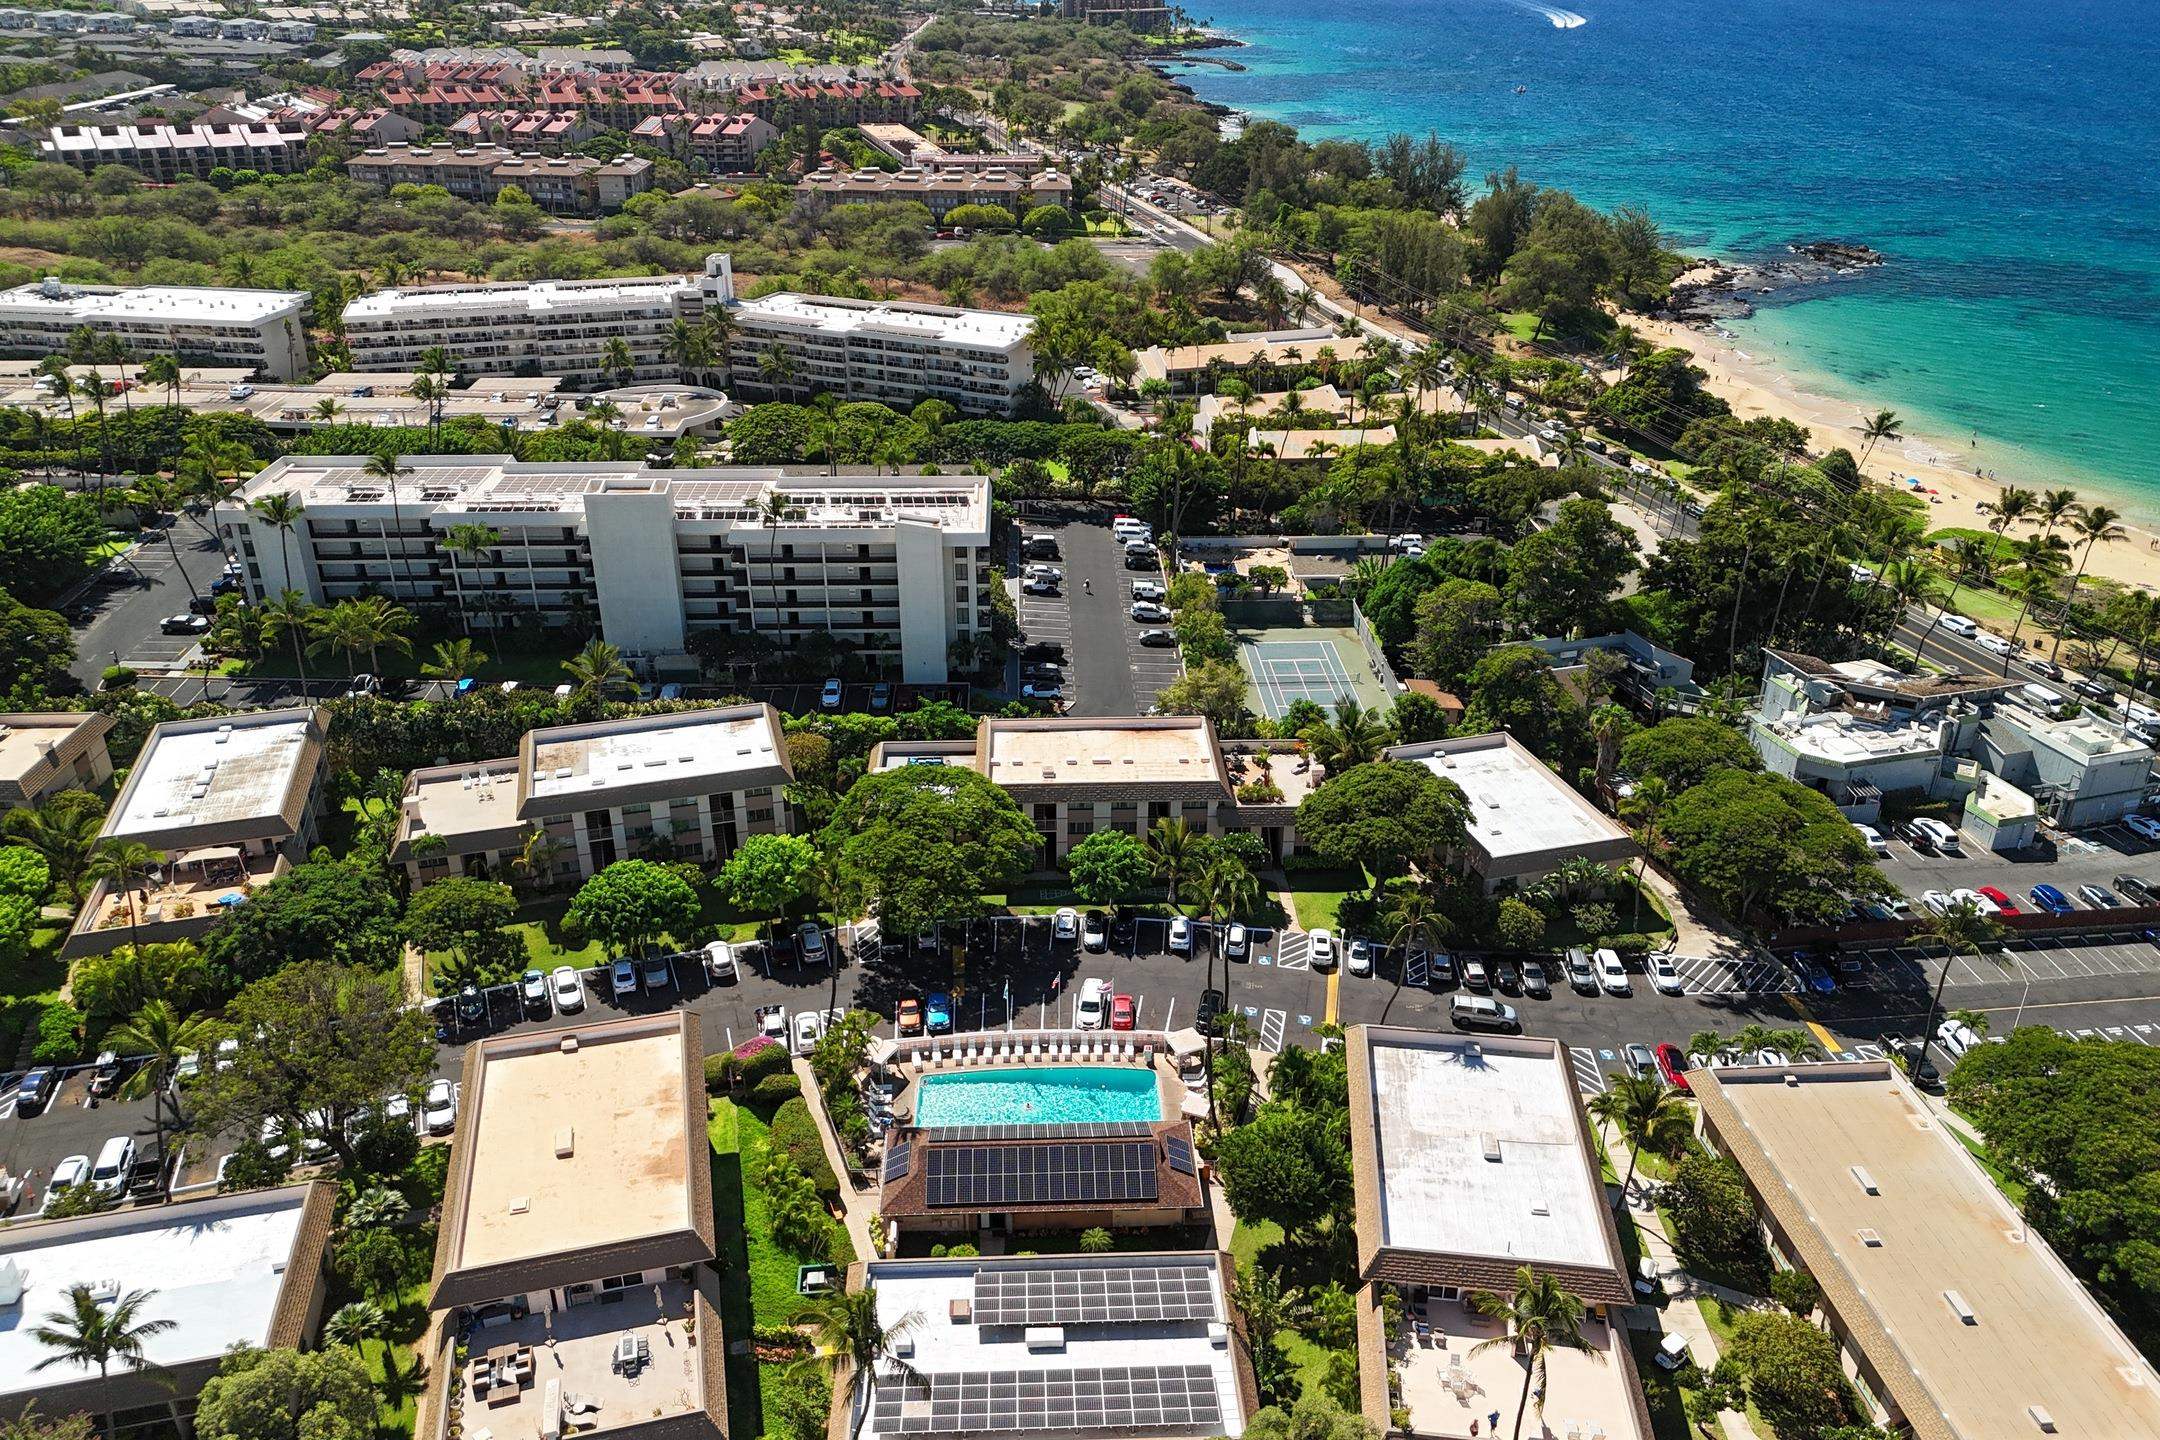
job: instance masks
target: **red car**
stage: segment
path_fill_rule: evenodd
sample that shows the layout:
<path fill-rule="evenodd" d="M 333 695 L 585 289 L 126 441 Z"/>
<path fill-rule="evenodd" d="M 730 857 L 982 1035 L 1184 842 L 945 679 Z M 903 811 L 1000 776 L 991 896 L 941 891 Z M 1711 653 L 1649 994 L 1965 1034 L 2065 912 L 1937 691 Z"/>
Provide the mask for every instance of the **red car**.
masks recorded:
<path fill-rule="evenodd" d="M 923 1027 L 923 1014 L 920 1001 L 913 996 L 902 998 L 899 1002 L 896 1015 L 898 1032 L 903 1036 L 910 1036 L 922 1033 Z"/>
<path fill-rule="evenodd" d="M 1653 1052 L 1660 1072 L 1667 1083 L 1684 1093 L 1690 1092 L 1691 1088 L 1685 1074 L 1688 1059 L 1676 1045 L 1668 1042 L 1656 1045 Z"/>
<path fill-rule="evenodd" d="M 2019 907 L 2003 890 L 1993 886 L 1976 887 L 1976 892 L 1984 896 L 1998 906 L 2002 914 L 2013 915 L 2021 913 Z"/>
<path fill-rule="evenodd" d="M 1112 1030 L 1129 1031 L 1134 1029 L 1136 1020 L 1136 1007 L 1132 996 L 1128 994 L 1117 994 L 1112 997 L 1110 1012 L 1110 1026 Z"/>

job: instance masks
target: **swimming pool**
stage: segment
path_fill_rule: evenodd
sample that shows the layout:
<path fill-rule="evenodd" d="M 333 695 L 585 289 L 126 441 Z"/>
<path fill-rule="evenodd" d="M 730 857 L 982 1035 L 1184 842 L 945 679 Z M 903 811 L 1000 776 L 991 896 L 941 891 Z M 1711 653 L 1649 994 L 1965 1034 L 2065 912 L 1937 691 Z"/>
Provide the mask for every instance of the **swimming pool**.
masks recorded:
<path fill-rule="evenodd" d="M 1051 1124 L 1099 1122 L 1156 1122 L 1163 1116 L 1154 1072 L 1136 1067 L 1076 1066 L 1027 1066 L 978 1073 L 926 1075 L 918 1084 L 914 1124 L 925 1127 Z"/>

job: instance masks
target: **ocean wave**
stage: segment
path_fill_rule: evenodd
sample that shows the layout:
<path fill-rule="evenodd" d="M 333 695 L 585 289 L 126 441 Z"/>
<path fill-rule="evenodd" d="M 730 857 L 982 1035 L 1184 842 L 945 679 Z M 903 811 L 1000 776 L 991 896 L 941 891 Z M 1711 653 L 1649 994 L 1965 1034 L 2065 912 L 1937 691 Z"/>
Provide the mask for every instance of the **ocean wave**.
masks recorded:
<path fill-rule="evenodd" d="M 1518 8 L 1545 18 L 1556 28 L 1571 29 L 1580 27 L 1588 23 L 1587 17 L 1568 10 L 1530 0 L 1511 0 Z"/>

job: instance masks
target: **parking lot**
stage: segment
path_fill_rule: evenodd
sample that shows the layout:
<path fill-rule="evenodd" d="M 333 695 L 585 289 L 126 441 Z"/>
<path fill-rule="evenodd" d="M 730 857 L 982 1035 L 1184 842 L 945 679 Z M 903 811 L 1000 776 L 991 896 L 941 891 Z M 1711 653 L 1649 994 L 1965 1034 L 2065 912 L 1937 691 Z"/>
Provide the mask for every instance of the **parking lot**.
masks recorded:
<path fill-rule="evenodd" d="M 2002 855 L 1978 850 L 1966 840 L 1959 855 L 1921 852 L 1894 834 L 1887 838 L 1890 855 L 1876 862 L 1918 911 L 1925 892 L 1992 886 L 2004 891 L 2020 908 L 2032 909 L 2031 888 L 2044 882 L 2061 891 L 2076 912 L 2102 909 L 2080 893 L 2082 886 L 2097 884 L 2129 904 L 2134 898 L 2120 893 L 2118 877 L 2129 874 L 2160 890 L 2160 845 L 2137 835 L 2123 824 L 2114 823 L 2067 834 L 2045 831 L 2036 845 Z"/>
<path fill-rule="evenodd" d="M 165 617 L 187 611 L 193 587 L 204 591 L 220 572 L 223 555 L 216 541 L 182 520 L 174 532 L 185 572 L 159 535 L 108 566 L 59 605 L 71 623 L 79 657 L 71 671 L 86 687 L 95 689 L 102 671 L 116 662 L 138 668 L 166 668 L 181 664 L 196 646 L 192 637 L 161 636 L 158 625 Z"/>
<path fill-rule="evenodd" d="M 1057 559 L 1037 562 L 1053 565 L 1063 573 L 1059 595 L 1017 595 L 1023 633 L 1028 641 L 1063 645 L 1067 658 L 1062 670 L 1063 703 L 1067 713 L 1095 716 L 1147 714 L 1160 691 L 1184 672 L 1176 646 L 1142 646 L 1138 636 L 1149 628 L 1168 628 L 1167 622 L 1135 622 L 1131 615 L 1135 583 L 1165 583 L 1159 566 L 1145 570 L 1128 568 L 1122 543 L 1111 534 L 1105 517 L 1093 515 L 1085 519 L 1029 520 L 1022 523 L 1027 534 L 1050 534 L 1058 543 Z"/>

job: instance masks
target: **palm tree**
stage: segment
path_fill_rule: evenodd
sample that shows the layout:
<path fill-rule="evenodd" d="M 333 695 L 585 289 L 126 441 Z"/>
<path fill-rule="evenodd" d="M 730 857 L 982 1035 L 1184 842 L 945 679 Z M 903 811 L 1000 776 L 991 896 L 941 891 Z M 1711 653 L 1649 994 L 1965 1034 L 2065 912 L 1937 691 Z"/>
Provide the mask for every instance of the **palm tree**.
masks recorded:
<path fill-rule="evenodd" d="M 633 672 L 623 659 L 619 647 L 598 639 L 588 642 L 577 655 L 563 662 L 561 667 L 574 685 L 573 703 L 603 699 L 610 689 L 632 678 Z"/>
<path fill-rule="evenodd" d="M 862 1289 L 833 1296 L 815 1314 L 814 1334 L 818 1352 L 834 1373 L 838 1402 L 847 1408 L 850 1418 L 846 1433 L 852 1437 L 857 1428 L 853 1408 L 874 1393 L 880 1367 L 893 1371 L 906 1380 L 919 1380 L 918 1371 L 898 1355 L 899 1343 L 922 1322 L 919 1313 L 911 1312 L 888 1325 L 880 1319 L 875 1286 L 865 1285 Z"/>
<path fill-rule="evenodd" d="M 2021 604 L 2010 639 L 2014 650 L 2023 623 L 2034 603 L 2068 567 L 2069 546 L 2050 533 L 2026 537 L 2018 543 L 2016 554 L 2017 576 L 2016 587 L 2021 594 Z M 2003 673 L 2007 676 L 2011 655 L 2003 656 Z"/>
<path fill-rule="evenodd" d="M 99 1302 L 88 1285 L 76 1284 L 68 1289 L 68 1308 L 47 1314 L 43 1323 L 30 1329 L 32 1338 L 54 1351 L 31 1368 L 39 1371 L 60 1364 L 97 1368 L 101 1390 L 107 1385 L 112 1365 L 117 1361 L 130 1370 L 149 1368 L 144 1356 L 144 1341 L 177 1326 L 176 1320 L 137 1318 L 155 1294 L 147 1290 L 130 1291 L 106 1305 Z M 112 1434 L 108 1407 L 103 1420 L 106 1434 Z"/>
<path fill-rule="evenodd" d="M 1305 731 L 1303 737 L 1310 747 L 1314 758 L 1331 776 L 1378 758 L 1391 739 L 1387 724 L 1374 712 L 1366 711 L 1354 697 L 1345 697 L 1337 701 L 1332 719 L 1316 723 Z"/>
<path fill-rule="evenodd" d="M 1642 897 L 1648 862 L 1662 839 L 1662 821 L 1665 808 L 1671 797 L 1670 785 L 1662 776 L 1644 776 L 1634 783 L 1633 793 L 1621 801 L 1619 808 L 1622 818 L 1636 825 L 1641 852 L 1634 888 L 1635 892 L 1634 906 L 1635 918 L 1639 923 Z"/>
<path fill-rule="evenodd" d="M 114 890 L 128 895 L 131 943 L 136 943 L 139 935 L 140 909 L 135 899 L 135 892 L 162 860 L 162 854 L 139 840 L 107 839 L 99 844 L 89 861 L 85 877 L 94 881 L 105 881 Z"/>
<path fill-rule="evenodd" d="M 176 358 L 168 354 L 157 354 L 147 359 L 141 369 L 141 377 L 144 383 L 162 388 L 166 391 L 168 409 L 176 407 L 179 389 L 182 381 L 182 370 Z"/>
<path fill-rule="evenodd" d="M 1929 601 L 1937 589 L 1939 578 L 1933 568 L 1923 561 L 1908 557 L 1896 561 L 1885 567 L 1880 577 L 1880 586 L 1890 592 L 1894 601 L 1884 637 L 1886 641 L 1914 603 Z"/>
<path fill-rule="evenodd" d="M 1982 503 L 1979 508 L 1985 514 L 1991 517 L 1988 528 L 2001 540 L 2009 527 L 2032 516 L 2039 500 L 2037 493 L 2023 487 L 2009 486 L 2001 489 L 1996 500 Z"/>
<path fill-rule="evenodd" d="M 2095 544 L 2119 541 L 2129 533 L 2120 522 L 2122 513 L 2102 504 L 2083 505 L 2071 519 L 2070 527 L 2082 545 L 2082 551 L 2058 620 L 2056 638 L 2050 652 L 2051 661 L 2058 654 L 2069 625 L 2069 615 Z"/>
<path fill-rule="evenodd" d="M 1563 1287 L 1557 1279 L 1525 1265 L 1517 1268 L 1515 1292 L 1506 1297 L 1487 1291 L 1475 1291 L 1466 1298 L 1470 1308 L 1482 1316 L 1502 1322 L 1504 1333 L 1471 1346 L 1473 1355 L 1505 1346 L 1524 1366 L 1524 1380 L 1513 1432 L 1514 1440 L 1520 1440 L 1524 1415 L 1531 1405 L 1534 1391 L 1542 1418 L 1549 1356 L 1553 1350 L 1572 1350 L 1602 1364 L 1606 1356 L 1580 1334 L 1586 1313 L 1583 1301 Z"/>
<path fill-rule="evenodd" d="M 311 653 L 341 652 L 347 656 L 348 678 L 357 672 L 352 659 L 364 649 L 369 657 L 371 671 L 379 670 L 378 649 L 385 644 L 408 653 L 412 645 L 403 633 L 414 622 L 410 612 L 377 596 L 362 596 L 316 611 L 311 623 L 316 635 L 309 647 Z"/>
<path fill-rule="evenodd" d="M 285 636 L 290 641 L 304 694 L 308 678 L 303 640 L 311 626 L 316 612 L 302 592 L 290 588 L 261 601 L 257 608 L 268 634 Z"/>
<path fill-rule="evenodd" d="M 166 1130 L 166 1105 L 173 1070 L 182 1054 L 202 1051 L 210 1041 L 210 1023 L 202 1016 L 184 1016 L 162 996 L 144 1001 L 130 1018 L 110 1029 L 105 1038 L 106 1046 L 122 1054 L 149 1056 L 148 1062 L 130 1075 L 118 1092 L 121 1099 L 138 1100 L 146 1094 L 153 1100 L 153 1121 L 162 1155 Z M 183 1123 L 174 1094 L 173 1122 Z"/>
<path fill-rule="evenodd" d="M 711 356 L 709 335 L 705 329 L 679 317 L 671 325 L 663 344 L 664 353 L 675 362 L 679 370 L 686 378 L 703 370 L 710 362 Z"/>
<path fill-rule="evenodd" d="M 49 355 L 39 362 L 36 373 L 47 381 L 51 397 L 64 401 L 71 431 L 76 432 L 77 411 L 73 400 L 79 389 L 70 372 L 69 362 L 64 355 Z M 83 461 L 80 434 L 75 432 L 77 469 L 78 474 L 87 471 L 88 467 Z"/>
<path fill-rule="evenodd" d="M 534 828 L 526 832 L 518 852 L 505 862 L 505 868 L 512 876 L 521 878 L 529 889 L 536 891 L 544 888 L 551 873 L 554 861 L 569 847 L 569 843 L 550 835 L 542 829 Z"/>
<path fill-rule="evenodd" d="M 463 629 L 470 633 L 470 618 L 463 586 L 462 564 L 473 562 L 502 543 L 501 533 L 488 525 L 473 523 L 459 523 L 449 527 L 442 540 L 443 549 L 453 556 L 452 575 Z"/>
<path fill-rule="evenodd" d="M 263 497 L 250 503 L 249 508 L 255 518 L 278 530 L 286 584 L 290 584 L 293 574 L 290 547 L 294 531 L 304 511 L 304 505 L 290 492 L 281 491 Z"/>
<path fill-rule="evenodd" d="M 756 368 L 760 378 L 776 397 L 794 380 L 795 368 L 792 356 L 777 341 L 762 350 L 757 357 Z"/>
<path fill-rule="evenodd" d="M 2043 535 L 2051 536 L 2059 524 L 2077 512 L 2079 504 L 2076 492 L 2068 489 L 2054 489 L 2045 492 L 2033 508 L 2033 518 L 2043 525 Z"/>
<path fill-rule="evenodd" d="M 2008 959 L 2001 945 L 2006 930 L 1995 918 L 1981 914 L 1970 900 L 1954 900 L 1942 914 L 1930 917 L 1907 937 L 1907 943 L 1925 948 L 1940 947 L 1943 959 L 1920 1032 L 1920 1048 L 1910 1070 L 1917 1077 L 1925 1074 L 1927 1053 L 1932 1040 L 1952 960 L 1961 955 L 1986 956 Z"/>
<path fill-rule="evenodd" d="M 322 1340 L 328 1345 L 357 1347 L 366 1340 L 380 1337 L 387 1330 L 388 1320 L 381 1306 L 372 1301 L 363 1299 L 350 1302 L 342 1306 L 325 1320 L 321 1334 Z"/>
<path fill-rule="evenodd" d="M 96 802 L 84 792 L 62 793 L 37 808 L 8 811 L 6 831 L 9 837 L 42 855 L 54 880 L 65 895 L 79 899 L 103 828 L 103 816 Z"/>
<path fill-rule="evenodd" d="M 1388 943 L 1396 955 L 1395 983 L 1382 1016 L 1383 1024 L 1402 988 L 1408 957 L 1413 949 L 1423 952 L 1435 949 L 1451 930 L 1451 923 L 1439 906 L 1429 886 L 1422 882 L 1401 895 L 1391 915 L 1392 928 Z"/>
<path fill-rule="evenodd" d="M 776 489 L 755 499 L 752 506 L 754 515 L 767 534 L 767 582 L 774 595 L 776 629 L 780 628 L 780 588 L 773 574 L 777 549 L 777 529 L 788 518 L 789 508 L 784 496 Z M 749 578 L 750 619 L 752 632 L 757 631 L 756 585 L 754 576 Z"/>
<path fill-rule="evenodd" d="M 636 360 L 626 341 L 620 336 L 608 338 L 603 347 L 600 367 L 604 374 L 611 376 L 619 387 L 628 385 L 636 370 Z"/>
<path fill-rule="evenodd" d="M 343 405 L 334 397 L 325 397 L 317 400 L 312 408 L 313 418 L 321 423 L 328 424 L 334 423 L 344 410 Z"/>
<path fill-rule="evenodd" d="M 1179 908 L 1179 889 L 1182 882 L 1191 877 L 1198 858 L 1195 833 L 1191 825 L 1182 818 L 1165 817 L 1156 820 L 1146 836 L 1144 842 L 1154 873 L 1166 883 L 1169 903 L 1173 909 Z"/>
<path fill-rule="evenodd" d="M 416 375 L 408 387 L 408 394 L 428 407 L 432 449 L 440 450 L 440 432 L 444 408 L 451 389 L 448 380 L 439 374 L 424 372 Z"/>
<path fill-rule="evenodd" d="M 390 553 L 393 574 L 397 575 L 404 587 L 405 598 L 410 598 L 411 590 L 410 570 L 404 552 L 402 513 L 398 493 L 398 479 L 411 473 L 396 453 L 387 451 L 370 456 L 362 471 L 369 477 L 382 480 L 386 485 L 392 509 L 395 534 Z"/>
<path fill-rule="evenodd" d="M 477 647 L 470 638 L 461 638 L 437 642 L 433 649 L 433 659 L 421 665 L 421 673 L 425 678 L 442 680 L 454 691 L 460 682 L 487 664 L 488 656 Z"/>
<path fill-rule="evenodd" d="M 1630 1162 L 1620 1190 L 1620 1207 L 1622 1214 L 1641 1151 L 1646 1148 L 1661 1155 L 1676 1154 L 1692 1131 L 1688 1107 L 1678 1092 L 1654 1077 L 1627 1075 L 1614 1078 L 1612 1085 L 1589 1101 L 1590 1112 L 1599 1120 L 1613 1125 L 1630 1148 Z"/>
<path fill-rule="evenodd" d="M 1883 441 L 1896 439 L 1902 434 L 1902 422 L 1894 412 L 1886 409 L 1877 412 L 1859 427 L 1860 433 L 1866 442 L 1858 463 L 1863 467 L 1876 445 Z"/>
<path fill-rule="evenodd" d="M 1607 701 L 1591 713 L 1590 729 L 1596 745 L 1594 770 L 1596 787 L 1601 794 L 1610 794 L 1620 742 L 1632 722 L 1628 714 L 1621 706 Z"/>

